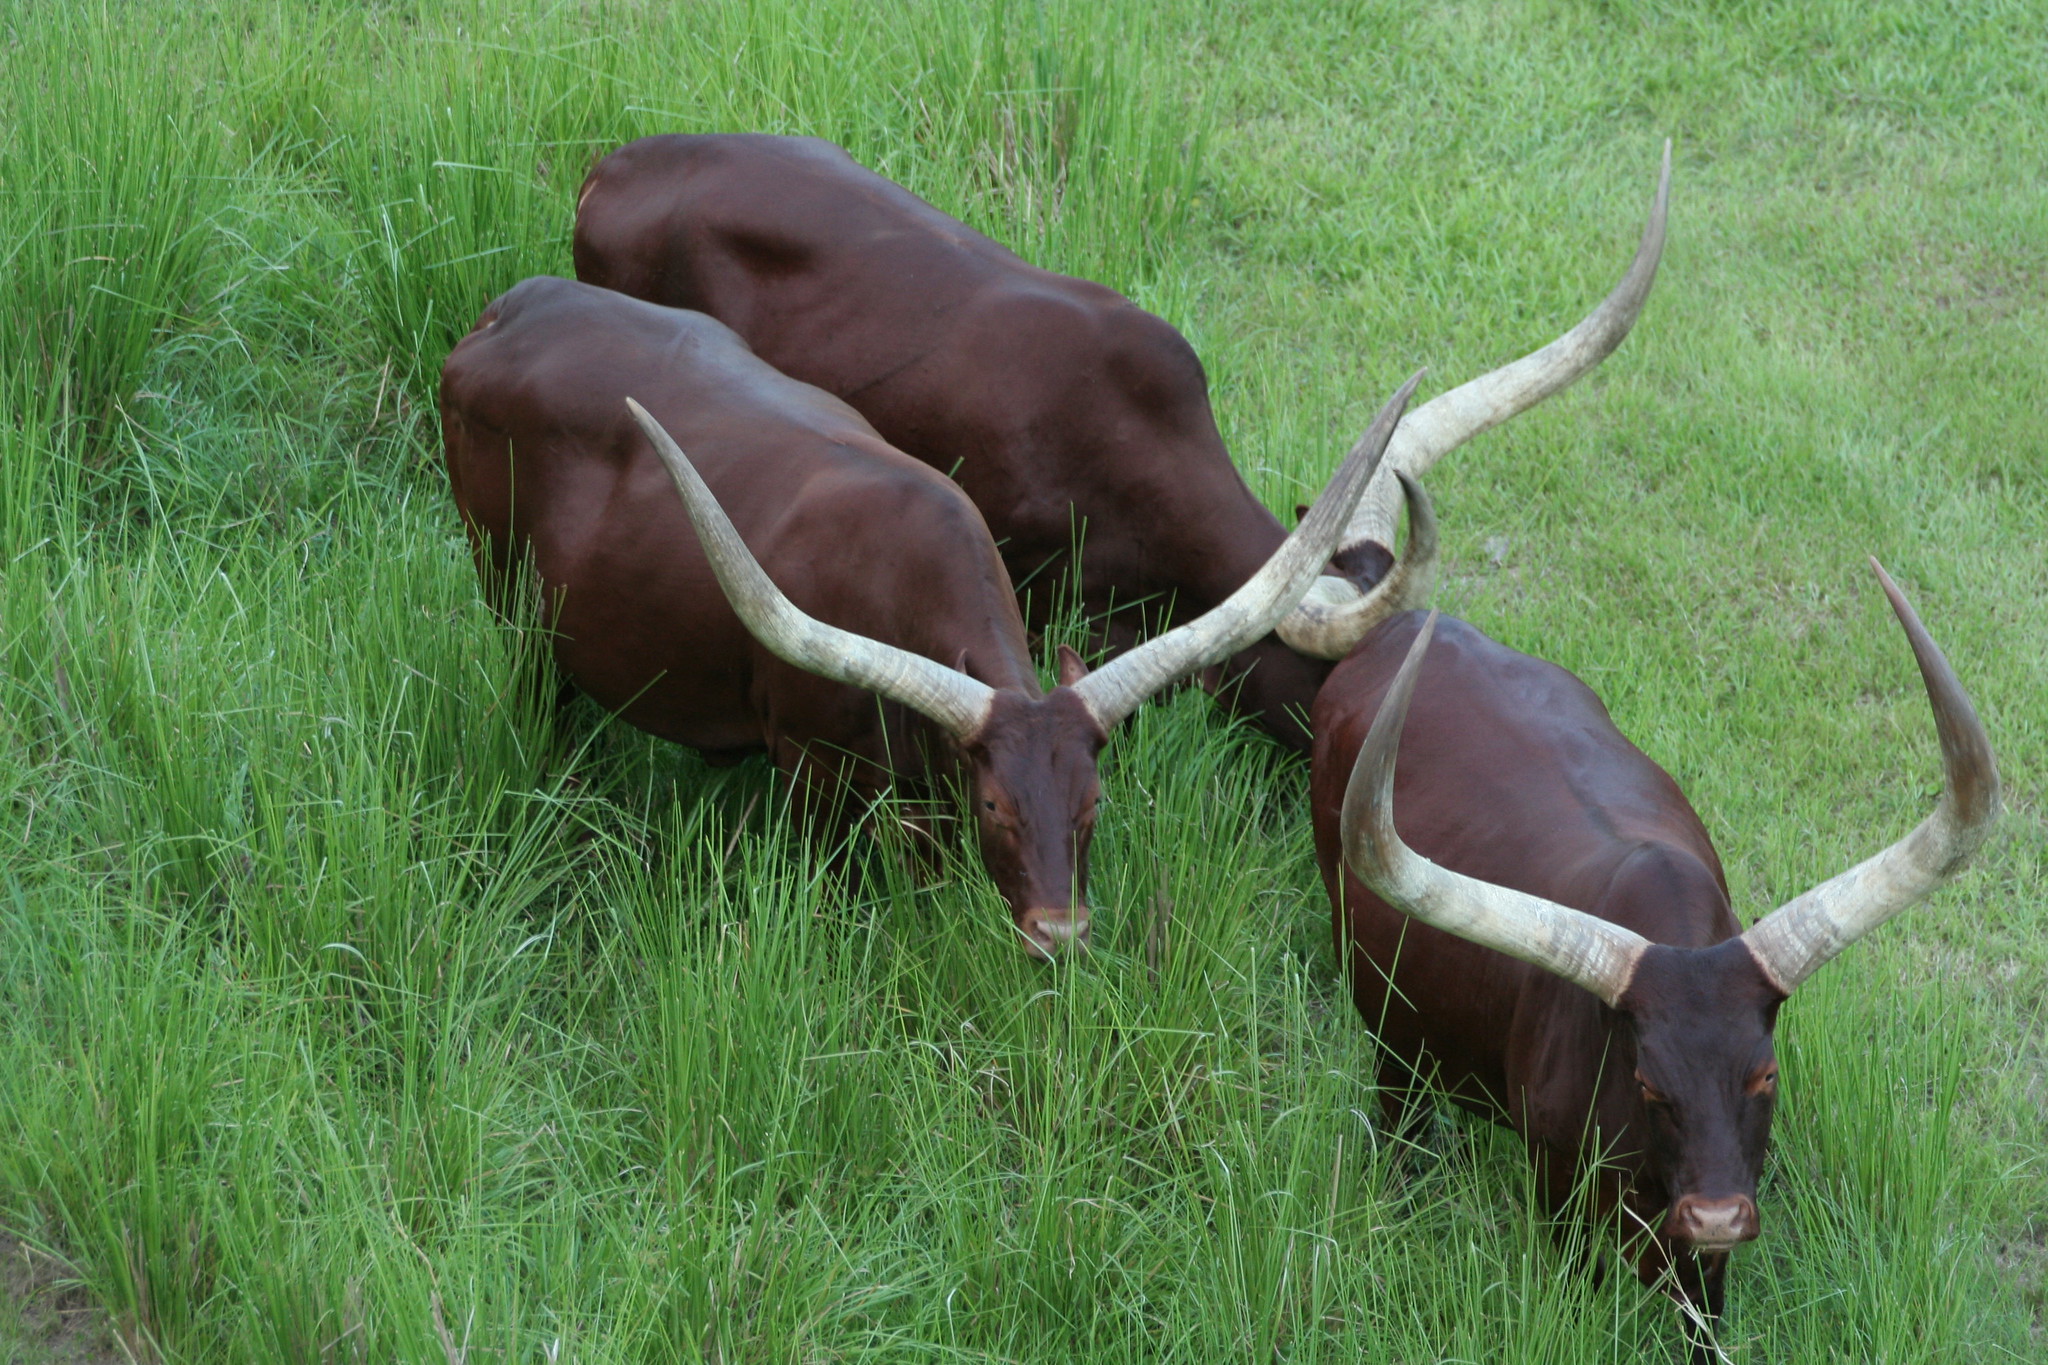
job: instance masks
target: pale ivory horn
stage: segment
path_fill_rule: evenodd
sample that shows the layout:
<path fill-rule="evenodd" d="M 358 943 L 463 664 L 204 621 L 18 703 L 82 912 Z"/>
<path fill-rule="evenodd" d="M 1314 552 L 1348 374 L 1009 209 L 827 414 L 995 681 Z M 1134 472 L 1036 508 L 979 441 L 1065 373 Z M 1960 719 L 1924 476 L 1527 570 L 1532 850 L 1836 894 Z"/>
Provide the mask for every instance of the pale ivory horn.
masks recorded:
<path fill-rule="evenodd" d="M 1369 542 L 1393 546 L 1401 474 L 1417 479 L 1447 453 L 1485 431 L 1516 416 L 1581 378 L 1616 349 L 1632 328 L 1654 283 L 1665 239 L 1671 168 L 1671 144 L 1667 139 L 1651 213 L 1630 269 L 1609 296 L 1572 330 L 1534 352 L 1429 400 L 1403 421 L 1375 479 L 1339 543 L 1339 551 Z M 1387 583 L 1366 594 L 1346 580 L 1327 575 L 1300 606 L 1276 628 L 1283 641 L 1304 654 L 1341 659 L 1376 622 L 1392 612 L 1373 599 Z M 1424 599 L 1405 587 L 1398 590 L 1411 604 Z"/>
<path fill-rule="evenodd" d="M 1787 995 L 1847 945 L 1916 902 L 1959 872 L 1988 836 L 2000 812 L 2000 784 L 1988 738 L 1957 676 L 1895 584 L 1873 558 L 1872 563 L 1914 650 L 1930 700 L 1943 756 L 1945 786 L 1933 812 L 1899 842 L 1773 912 L 1741 936 L 1760 968 L 1779 990 Z M 1354 768 L 1341 815 L 1346 862 L 1361 881 L 1391 906 L 1436 927 L 1558 973 L 1615 1005 L 1626 988 L 1647 940 L 1623 928 L 1562 905 L 1450 872 L 1411 852 L 1394 832 L 1391 791 L 1398 737 L 1435 620 L 1433 613 L 1387 693 Z"/>
<path fill-rule="evenodd" d="M 1300 523 L 1255 575 L 1215 608 L 1122 654 L 1072 685 L 1107 732 L 1152 694 L 1180 678 L 1241 651 L 1273 630 L 1275 623 L 1293 609 L 1321 573 L 1401 419 L 1407 402 L 1424 373 L 1418 370 L 1386 404 Z"/>
<path fill-rule="evenodd" d="M 1392 791 L 1396 755 L 1416 681 L 1438 617 L 1432 612 L 1384 696 L 1349 780 L 1341 816 L 1344 861 L 1363 884 L 1387 904 L 1424 923 L 1550 971 L 1590 991 L 1612 1006 L 1625 992 L 1648 940 L 1628 929 L 1552 901 L 1450 871 L 1411 851 L 1395 832 Z"/>
<path fill-rule="evenodd" d="M 993 703 L 994 691 L 984 683 L 921 655 L 823 623 L 801 611 L 778 589 L 753 556 L 708 487 L 664 427 L 630 397 L 626 405 L 673 477 L 709 562 L 737 615 L 760 643 L 783 661 L 823 677 L 864 688 L 921 713 L 964 742 L 980 730 Z"/>
<path fill-rule="evenodd" d="M 1847 945 L 1924 897 L 1957 873 L 1977 851 L 1995 824 L 2001 809 L 2000 779 L 1986 733 L 1955 672 L 1895 583 L 1873 557 L 1872 565 L 1914 652 L 1933 713 L 1943 761 L 1944 785 L 1934 810 L 1902 839 L 1853 868 L 1803 893 L 1751 927 L 1742 937 L 1766 975 L 1787 995 Z"/>

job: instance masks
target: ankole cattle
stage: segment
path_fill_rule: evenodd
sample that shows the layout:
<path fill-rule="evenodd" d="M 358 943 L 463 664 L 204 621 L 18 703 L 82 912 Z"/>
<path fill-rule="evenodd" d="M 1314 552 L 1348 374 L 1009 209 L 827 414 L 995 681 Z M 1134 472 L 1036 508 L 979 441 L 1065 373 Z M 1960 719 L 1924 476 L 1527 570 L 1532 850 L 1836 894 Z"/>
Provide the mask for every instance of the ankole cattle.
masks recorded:
<path fill-rule="evenodd" d="M 954 783 L 971 798 L 982 856 L 1027 948 L 1041 956 L 1087 939 L 1086 859 L 1097 799 L 1097 757 L 1111 729 L 1149 694 L 1264 635 L 1310 585 L 1360 498 L 1415 380 L 1388 405 L 1293 536 L 1226 602 L 1090 673 L 1070 650 L 1061 655 L 1062 686 L 1042 692 L 1010 582 L 983 519 L 956 484 L 892 448 L 847 404 L 773 370 L 717 320 L 568 281 L 536 277 L 494 301 L 444 364 L 441 403 L 447 470 L 487 593 L 502 612 L 520 564 L 531 556 L 559 669 L 601 704 L 641 729 L 723 759 L 765 749 L 813 811 L 851 791 L 862 808 L 892 785 L 931 797 Z"/>
<path fill-rule="evenodd" d="M 770 365 L 848 401 L 894 446 L 956 479 L 988 521 L 1014 582 L 1028 587 L 1029 625 L 1043 627 L 1078 537 L 1083 541 L 1079 599 L 1109 644 L 1128 645 L 1147 624 L 1209 610 L 1239 588 L 1277 550 L 1286 532 L 1240 477 L 1215 426 L 1202 364 L 1176 329 L 1103 286 L 1039 269 L 820 140 L 762 135 L 653 136 L 624 146 L 593 169 L 580 192 L 572 247 L 578 278 L 660 303 L 706 311 L 732 327 Z M 1392 608 L 1427 598 L 1427 569 L 1414 546 L 1407 571 L 1389 570 L 1399 498 L 1391 475 L 1375 481 L 1315 587 L 1270 635 L 1247 643 L 1216 676 L 1237 707 L 1286 742 L 1307 750 L 1302 718 L 1331 664 Z M 1385 463 L 1415 477 L 1461 443 L 1539 402 L 1596 366 L 1628 333 L 1653 282 L 1664 237 L 1669 171 L 1668 145 L 1653 208 L 1632 267 L 1614 292 L 1578 326 L 1543 349 L 1434 398 L 1402 422 Z"/>
<path fill-rule="evenodd" d="M 1932 706 L 1946 779 L 1935 811 L 1901 841 L 1741 930 L 1712 841 L 1673 780 L 1617 732 L 1597 696 L 1565 670 L 1506 648 L 1459 621 L 1406 613 L 1381 625 L 1335 671 L 1314 706 L 1313 811 L 1317 852 L 1358 1009 L 1379 1034 L 1388 1095 L 1432 1075 L 1461 1103 L 1512 1125 L 1527 1143 L 1547 1196 L 1559 1213 L 1599 1150 L 1599 1212 L 1646 1231 L 1636 1268 L 1712 1320 L 1722 1312 L 1728 1252 L 1759 1234 L 1756 1190 L 1779 1088 L 1771 1035 L 1781 1002 L 1835 953 L 1955 875 L 1987 835 L 1999 811 L 1999 781 L 1987 738 L 1956 676 L 1897 587 L 1876 570 L 1915 655 Z M 1694 1359 L 1713 1360 L 1712 1347 L 1695 1336 Z"/>

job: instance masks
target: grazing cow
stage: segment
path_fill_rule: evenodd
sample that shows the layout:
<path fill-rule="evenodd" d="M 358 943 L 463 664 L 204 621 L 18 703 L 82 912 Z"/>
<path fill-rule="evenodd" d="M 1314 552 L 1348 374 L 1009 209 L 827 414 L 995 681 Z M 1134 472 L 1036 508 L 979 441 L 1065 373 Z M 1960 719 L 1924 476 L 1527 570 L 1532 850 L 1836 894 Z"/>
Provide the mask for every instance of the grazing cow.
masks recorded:
<path fill-rule="evenodd" d="M 1647 1230 L 1636 1268 L 1647 1283 L 1662 1280 L 1708 1324 L 1722 1312 L 1727 1253 L 1759 1233 L 1755 1195 L 1778 1089 L 1771 1035 L 1779 1007 L 1796 986 L 1852 941 L 1952 877 L 1988 834 L 1999 809 L 1999 781 L 1987 738 L 1953 670 L 1881 566 L 1876 571 L 1916 655 L 1940 737 L 1946 785 L 1935 811 L 1902 841 L 1741 930 L 1709 835 L 1671 778 L 1617 732 L 1599 698 L 1565 670 L 1506 648 L 1462 622 L 1410 613 L 1383 623 L 1335 671 L 1314 705 L 1313 813 L 1317 852 L 1358 1009 L 1378 1029 L 1389 1096 L 1434 1073 L 1460 1103 L 1509 1123 L 1527 1142 L 1549 1201 L 1561 1213 L 1587 1164 L 1602 1159 L 1595 1188 L 1601 1213 Z M 1710 1340 L 1694 1331 L 1694 1359 L 1712 1359 Z"/>
<path fill-rule="evenodd" d="M 1238 475 L 1213 421 L 1202 364 L 1176 329 L 1103 286 L 1039 269 L 820 140 L 762 135 L 653 136 L 625 145 L 590 172 L 579 197 L 572 251 L 578 278 L 660 303 L 701 310 L 732 326 L 769 364 L 852 403 L 894 446 L 957 479 L 988 521 L 1015 584 L 1030 587 L 1030 626 L 1043 628 L 1078 535 L 1083 538 L 1080 603 L 1118 647 L 1139 637 L 1143 612 L 1204 612 L 1230 595 L 1275 552 L 1286 532 Z M 1218 675 L 1240 711 L 1305 752 L 1302 718 L 1331 665 L 1389 611 L 1427 598 L 1426 546 L 1413 540 L 1406 567 L 1389 572 L 1397 498 L 1391 476 L 1376 481 L 1317 585 L 1277 629 L 1233 657 Z M 1533 405 L 1597 365 L 1626 336 L 1653 282 L 1663 241 L 1669 176 L 1668 144 L 1653 209 L 1632 268 L 1608 299 L 1571 332 L 1531 355 L 1437 397 L 1403 421 L 1385 463 L 1417 477 L 1448 450 Z"/>
<path fill-rule="evenodd" d="M 536 277 L 496 299 L 443 366 L 441 405 L 448 474 L 487 591 L 502 612 L 515 568 L 530 553 L 550 616 L 556 664 L 584 691 L 637 727 L 724 759 L 766 748 L 813 813 L 845 783 L 866 799 L 895 783 L 929 793 L 957 776 L 973 801 L 983 858 L 1028 948 L 1041 956 L 1087 940 L 1086 852 L 1095 816 L 1098 754 L 1112 728 L 1150 693 L 1265 634 L 1310 585 L 1355 506 L 1415 381 L 1390 403 L 1301 526 L 1242 590 L 1210 613 L 1090 673 L 1070 650 L 1061 653 L 1062 686 L 1042 693 L 1010 582 L 980 514 L 954 483 L 892 448 L 839 399 L 776 372 L 718 321 L 566 280 Z M 689 443 L 687 461 L 661 427 Z"/>

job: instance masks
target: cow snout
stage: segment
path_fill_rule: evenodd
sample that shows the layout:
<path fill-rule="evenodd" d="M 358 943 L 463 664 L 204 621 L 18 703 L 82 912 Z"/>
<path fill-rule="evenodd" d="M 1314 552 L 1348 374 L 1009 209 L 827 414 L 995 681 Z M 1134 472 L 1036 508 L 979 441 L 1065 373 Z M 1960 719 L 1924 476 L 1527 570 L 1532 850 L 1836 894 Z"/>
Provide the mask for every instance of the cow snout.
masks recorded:
<path fill-rule="evenodd" d="M 1688 1244 L 1697 1252 L 1722 1252 L 1756 1238 L 1759 1233 L 1759 1221 L 1754 1202 L 1747 1196 L 1708 1198 L 1696 1195 L 1684 1195 L 1675 1203 L 1667 1225 L 1667 1234 L 1674 1240 Z"/>
<path fill-rule="evenodd" d="M 1088 946 L 1090 923 L 1089 911 L 1084 907 L 1068 908 L 1033 908 L 1025 910 L 1018 920 L 1027 951 L 1033 958 L 1049 961 L 1064 953 L 1085 951 Z"/>

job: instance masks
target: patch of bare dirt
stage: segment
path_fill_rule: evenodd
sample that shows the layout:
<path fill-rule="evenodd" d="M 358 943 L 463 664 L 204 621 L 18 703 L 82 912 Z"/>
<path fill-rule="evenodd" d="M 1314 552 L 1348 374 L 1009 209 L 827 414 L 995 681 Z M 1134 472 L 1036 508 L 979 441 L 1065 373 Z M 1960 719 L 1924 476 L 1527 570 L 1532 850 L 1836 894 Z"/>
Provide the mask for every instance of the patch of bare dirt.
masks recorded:
<path fill-rule="evenodd" d="M 120 1344 L 109 1316 L 72 1281 L 67 1266 L 12 1236 L 0 1232 L 0 1348 L 0 1365 L 132 1365 L 133 1358 Z"/>

